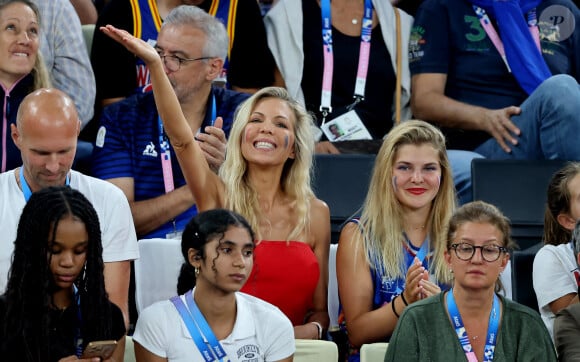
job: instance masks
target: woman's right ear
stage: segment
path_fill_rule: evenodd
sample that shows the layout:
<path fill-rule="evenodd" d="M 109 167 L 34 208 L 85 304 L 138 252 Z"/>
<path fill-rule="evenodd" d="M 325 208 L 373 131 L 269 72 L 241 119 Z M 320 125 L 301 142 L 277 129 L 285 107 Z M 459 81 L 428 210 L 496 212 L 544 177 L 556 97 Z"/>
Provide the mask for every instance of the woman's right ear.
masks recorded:
<path fill-rule="evenodd" d="M 559 213 L 556 219 L 558 223 L 563 227 L 568 230 L 573 231 L 575 227 L 576 221 L 573 217 L 566 213 Z"/>
<path fill-rule="evenodd" d="M 188 260 L 191 265 L 197 268 L 200 267 L 201 261 L 202 259 L 199 251 L 193 248 L 189 248 L 188 253 Z"/>

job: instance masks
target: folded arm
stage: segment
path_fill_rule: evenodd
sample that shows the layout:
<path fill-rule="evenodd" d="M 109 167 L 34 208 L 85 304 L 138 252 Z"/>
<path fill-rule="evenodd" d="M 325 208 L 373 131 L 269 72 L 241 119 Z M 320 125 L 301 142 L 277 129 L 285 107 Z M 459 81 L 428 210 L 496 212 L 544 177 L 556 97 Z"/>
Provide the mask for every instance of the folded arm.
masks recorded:
<path fill-rule="evenodd" d="M 504 151 L 510 152 L 510 145 L 516 145 L 520 131 L 511 120 L 511 116 L 519 114 L 521 108 L 514 106 L 493 110 L 457 101 L 445 95 L 445 88 L 448 75 L 439 73 L 423 73 L 412 76 L 412 88 L 411 105 L 414 116 L 418 119 L 432 121 L 443 127 L 485 131 L 495 138 Z"/>
<path fill-rule="evenodd" d="M 134 179 L 130 177 L 121 177 L 107 180 L 121 189 L 128 199 L 136 231 L 139 236 L 147 234 L 155 230 L 164 224 L 175 218 L 193 206 L 195 201 L 187 185 L 178 188 L 172 191 L 147 200 L 135 201 L 134 194 Z"/>

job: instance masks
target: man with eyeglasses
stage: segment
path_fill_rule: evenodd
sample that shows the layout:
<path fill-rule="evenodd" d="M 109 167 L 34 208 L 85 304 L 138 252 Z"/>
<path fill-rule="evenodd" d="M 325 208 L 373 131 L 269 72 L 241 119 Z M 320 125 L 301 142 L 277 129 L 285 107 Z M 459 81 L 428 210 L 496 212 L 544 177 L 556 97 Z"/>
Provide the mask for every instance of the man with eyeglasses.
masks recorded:
<path fill-rule="evenodd" d="M 93 156 L 93 173 L 96 177 L 107 180 L 121 188 L 128 198 L 139 238 L 178 238 L 185 225 L 197 211 L 194 200 L 187 186 L 173 149 L 162 128 L 152 92 L 132 96 L 105 109 L 97 136 Z M 224 160 L 226 138 L 231 128 L 234 112 L 238 105 L 248 98 L 247 94 L 212 86 L 214 79 L 220 75 L 228 47 L 228 39 L 224 24 L 197 7 L 182 6 L 174 9 L 167 16 L 158 36 L 156 48 L 164 62 L 166 73 L 178 97 L 182 110 L 211 166 L 216 171 Z"/>

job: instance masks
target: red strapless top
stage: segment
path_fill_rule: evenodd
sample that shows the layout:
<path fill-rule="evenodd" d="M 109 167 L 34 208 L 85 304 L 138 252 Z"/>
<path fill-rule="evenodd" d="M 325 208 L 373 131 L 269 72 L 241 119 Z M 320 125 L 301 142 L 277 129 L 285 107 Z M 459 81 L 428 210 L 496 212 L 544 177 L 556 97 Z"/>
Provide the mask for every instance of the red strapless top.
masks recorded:
<path fill-rule="evenodd" d="M 307 243 L 294 241 L 260 241 L 255 249 L 253 270 L 241 291 L 264 300 L 278 307 L 291 321 L 293 325 L 303 325 L 307 312 L 313 308 L 313 297 L 320 275 L 319 266 L 315 254 Z"/>

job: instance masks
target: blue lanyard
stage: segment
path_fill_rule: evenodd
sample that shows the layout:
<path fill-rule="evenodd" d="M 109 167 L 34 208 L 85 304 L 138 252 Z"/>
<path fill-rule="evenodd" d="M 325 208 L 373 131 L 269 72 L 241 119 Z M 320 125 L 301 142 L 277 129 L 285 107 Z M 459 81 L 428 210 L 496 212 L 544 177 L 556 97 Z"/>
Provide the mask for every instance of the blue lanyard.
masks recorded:
<path fill-rule="evenodd" d="M 74 343 L 75 347 L 76 355 L 79 359 L 82 356 L 83 352 L 82 324 L 82 315 L 80 301 L 80 294 L 77 287 L 73 283 L 74 297 L 76 303 L 77 317 L 77 324 L 75 334 Z"/>
<path fill-rule="evenodd" d="M 212 110 L 210 122 L 210 126 L 214 126 L 215 121 L 217 114 L 216 108 L 216 104 L 215 95 L 212 94 Z"/>
<path fill-rule="evenodd" d="M 227 356 L 225 352 L 197 306 L 193 298 L 193 290 L 185 294 L 187 308 L 179 296 L 175 296 L 171 298 L 171 301 L 177 309 L 197 347 L 206 362 L 219 361 L 224 361 Z M 207 344 L 204 339 L 204 337 L 207 341 Z"/>
<path fill-rule="evenodd" d="M 28 184 L 25 179 L 24 174 L 24 170 L 22 166 L 19 171 L 20 181 L 22 192 L 26 202 L 28 202 L 28 201 L 32 195 L 32 192 Z M 65 184 L 66 186 L 70 186 L 70 178 L 68 172 L 65 180 Z"/>
<path fill-rule="evenodd" d="M 408 260 L 407 265 L 407 270 L 413 263 L 414 257 L 417 257 L 421 263 L 425 268 L 426 269 L 428 269 L 428 264 L 426 263 L 425 262 L 427 258 L 430 251 L 429 252 L 429 248 L 430 240 L 428 235 L 427 237 L 422 244 L 420 248 L 415 255 Z M 403 232 L 406 242 L 410 245 L 412 245 L 406 234 L 406 233 Z M 408 246 L 408 247 L 409 252 L 413 251 L 412 250 L 410 246 Z"/>
<path fill-rule="evenodd" d="M 451 288 L 447 294 L 447 308 L 460 343 L 466 355 L 468 361 L 477 361 L 476 357 L 463 324 L 460 314 L 457 308 L 453 294 L 453 288 Z M 497 339 L 497 333 L 499 325 L 500 315 L 499 297 L 494 293 L 494 298 L 492 308 L 490 312 L 486 343 L 484 350 L 484 362 L 493 361 L 495 347 Z"/>
<path fill-rule="evenodd" d="M 323 51 L 324 62 L 320 111 L 322 112 L 323 118 L 322 123 L 324 124 L 327 115 L 332 112 L 331 102 L 332 92 L 333 66 L 332 28 L 330 0 L 321 0 L 322 31 Z M 371 0 L 365 0 L 365 4 L 364 13 L 361 26 L 361 39 L 358 66 L 354 94 L 354 103 L 348 107 L 352 109 L 356 104 L 364 99 L 365 90 L 368 67 L 370 56 L 370 50 L 372 27 L 372 15 L 373 9 Z"/>

